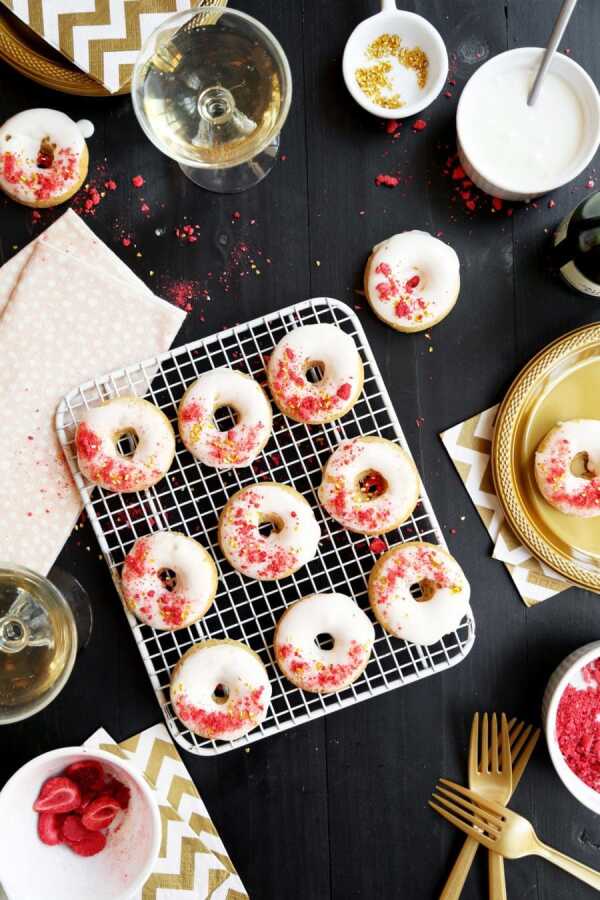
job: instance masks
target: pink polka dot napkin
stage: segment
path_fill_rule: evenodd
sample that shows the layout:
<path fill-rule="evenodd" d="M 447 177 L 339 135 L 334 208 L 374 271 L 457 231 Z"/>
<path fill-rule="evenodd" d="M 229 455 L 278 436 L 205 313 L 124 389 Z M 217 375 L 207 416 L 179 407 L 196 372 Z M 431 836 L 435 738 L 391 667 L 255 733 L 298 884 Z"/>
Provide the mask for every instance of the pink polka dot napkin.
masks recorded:
<path fill-rule="evenodd" d="M 182 323 L 185 314 L 154 295 L 71 210 L 0 269 L 0 407 L 3 411 L 3 426 L 0 431 L 0 561 L 27 566 L 44 575 L 49 571 L 81 512 L 81 502 L 68 470 L 54 431 L 54 415 L 60 399 L 71 388 L 95 375 L 168 350 Z"/>

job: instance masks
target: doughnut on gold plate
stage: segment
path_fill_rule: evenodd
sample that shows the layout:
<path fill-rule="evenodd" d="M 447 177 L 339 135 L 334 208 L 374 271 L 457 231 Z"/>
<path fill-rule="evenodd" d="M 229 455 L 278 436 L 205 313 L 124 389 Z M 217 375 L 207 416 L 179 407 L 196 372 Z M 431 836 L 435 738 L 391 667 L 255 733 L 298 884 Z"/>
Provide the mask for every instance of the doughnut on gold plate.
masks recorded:
<path fill-rule="evenodd" d="M 600 324 L 593 324 L 573 331 L 554 341 L 535 356 L 522 370 L 509 388 L 497 414 L 491 456 L 492 472 L 497 494 L 509 523 L 518 539 L 540 560 L 578 586 L 600 593 L 600 516 L 587 519 L 563 514 L 546 503 L 536 486 L 533 466 L 535 449 L 542 438 L 556 422 L 578 418 L 600 418 Z"/>
<path fill-rule="evenodd" d="M 107 97 L 127 94 L 131 91 L 129 84 L 124 85 L 119 91 L 112 94 L 101 84 L 77 67 L 40 37 L 0 3 L 0 58 L 23 76 L 46 87 L 68 94 L 93 97 Z M 197 0 L 192 6 L 226 6 L 229 0 Z"/>

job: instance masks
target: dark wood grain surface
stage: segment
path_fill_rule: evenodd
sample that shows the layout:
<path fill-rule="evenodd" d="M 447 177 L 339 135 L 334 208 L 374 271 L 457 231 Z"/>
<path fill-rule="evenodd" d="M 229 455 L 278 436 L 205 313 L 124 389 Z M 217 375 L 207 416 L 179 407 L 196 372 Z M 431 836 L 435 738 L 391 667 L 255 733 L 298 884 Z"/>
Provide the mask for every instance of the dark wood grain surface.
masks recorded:
<path fill-rule="evenodd" d="M 193 281 L 194 300 L 178 342 L 184 342 L 310 296 L 329 295 L 356 304 L 451 548 L 471 580 L 479 635 L 472 653 L 457 669 L 215 759 L 184 758 L 253 900 L 338 900 L 388 898 L 423 900 L 437 896 L 461 838 L 425 805 L 438 775 L 464 776 L 469 721 L 475 709 L 499 709 L 538 722 L 544 685 L 555 666 L 574 648 L 599 636 L 598 597 L 575 589 L 530 611 L 523 607 L 502 564 L 490 560 L 490 541 L 437 437 L 439 431 L 495 403 L 522 364 L 548 341 L 597 317 L 597 302 L 572 293 L 551 275 L 546 263 L 548 232 L 586 191 L 592 168 L 568 187 L 530 206 L 492 211 L 489 199 L 481 198 L 474 213 L 464 208 L 445 164 L 454 151 L 454 112 L 464 82 L 484 59 L 510 47 L 543 44 L 559 5 L 558 0 L 413 1 L 404 5 L 429 17 L 445 38 L 452 61 L 449 91 L 422 115 L 428 127 L 416 133 L 406 121 L 396 139 L 351 100 L 341 80 L 341 57 L 345 39 L 356 23 L 376 9 L 375 0 L 239 0 L 235 5 L 259 17 L 277 34 L 289 56 L 294 80 L 294 102 L 281 140 L 284 157 L 261 186 L 239 197 L 210 195 L 196 188 L 142 136 L 127 97 L 89 102 L 48 92 L 0 66 L 0 118 L 31 106 L 49 106 L 95 121 L 91 175 L 100 184 L 109 176 L 119 185 L 85 221 L 149 284 L 167 295 L 181 278 Z M 0 783 L 29 758 L 54 747 L 81 742 L 101 724 L 119 740 L 159 720 L 158 707 L 90 527 L 86 525 L 70 538 L 59 563 L 79 577 L 91 595 L 96 618 L 94 634 L 62 695 L 45 712 L 22 724 L 5 727 L 0 734 Z M 370 315 L 359 293 L 362 267 L 374 242 L 411 226 L 441 233 L 461 255 L 463 287 L 456 310 L 426 338 L 397 335 Z M 532 818 L 544 840 L 600 869 L 599 819 L 576 803 L 558 781 L 542 743 L 514 800 L 515 808 Z M 544 863 L 529 858 L 506 866 L 509 898 L 585 898 L 593 891 Z M 581 0 L 562 45 L 600 83 L 600 4 Z M 55 217 L 48 212 L 35 224 L 30 211 L 0 200 L 0 260 L 6 260 Z M 464 893 L 466 900 L 487 896 L 485 861 L 481 853 Z M 196 244 L 178 242 L 173 230 L 187 221 L 201 228 Z M 400 175 L 398 188 L 375 187 L 374 178 L 380 172 Z M 142 191 L 132 188 L 130 178 L 139 172 L 147 181 Z M 124 248 L 121 235 L 131 235 L 135 244 Z M 142 195 L 151 212 L 140 211 Z"/>

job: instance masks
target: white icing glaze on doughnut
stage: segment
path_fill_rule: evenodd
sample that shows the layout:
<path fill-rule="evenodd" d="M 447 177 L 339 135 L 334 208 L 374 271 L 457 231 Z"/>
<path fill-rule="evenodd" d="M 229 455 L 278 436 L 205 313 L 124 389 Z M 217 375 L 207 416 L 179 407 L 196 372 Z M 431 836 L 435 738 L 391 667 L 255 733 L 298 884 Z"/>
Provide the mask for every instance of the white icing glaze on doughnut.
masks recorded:
<path fill-rule="evenodd" d="M 277 405 L 285 415 L 308 424 L 320 424 L 342 416 L 354 405 L 361 391 L 363 382 L 363 368 L 361 359 L 353 339 L 339 328 L 329 324 L 313 324 L 298 328 L 283 337 L 272 353 L 267 370 L 270 390 Z M 323 365 L 323 379 L 316 383 L 308 382 L 306 372 L 315 362 Z"/>
<path fill-rule="evenodd" d="M 241 642 L 225 640 L 210 640 L 193 646 L 181 659 L 173 672 L 170 695 L 175 714 L 190 731 L 206 739 L 233 740 L 244 735 L 262 722 L 266 716 L 271 696 L 271 688 L 265 667 L 257 655 Z M 228 695 L 223 703 L 213 696 L 219 685 L 226 689 Z"/>
<path fill-rule="evenodd" d="M 124 561 L 121 576 L 123 595 L 128 607 L 140 621 L 160 630 L 174 630 L 188 626 L 204 616 L 214 599 L 217 583 L 217 573 L 215 564 L 205 549 L 195 540 L 179 533 L 162 531 L 138 539 Z M 159 576 L 164 570 L 173 570 L 177 580 L 172 591 Z"/>
<path fill-rule="evenodd" d="M 376 562 L 369 579 L 369 600 L 375 616 L 386 630 L 397 637 L 422 645 L 429 645 L 435 643 L 448 633 L 456 629 L 469 609 L 470 587 L 457 561 L 438 546 L 423 542 L 411 542 L 394 546 Z M 421 585 L 426 599 L 419 601 L 412 596 L 409 588 L 417 583 Z"/>
<path fill-rule="evenodd" d="M 368 436 L 354 438 L 340 443 L 326 464 L 321 485 L 318 492 L 319 499 L 329 514 L 347 529 L 364 534 L 385 533 L 397 527 L 408 518 L 418 501 L 420 484 L 416 468 L 409 456 L 396 444 L 381 438 Z M 369 495 L 369 488 L 382 491 L 376 496 Z M 368 474 L 362 490 L 360 482 Z"/>
<path fill-rule="evenodd" d="M 591 517 L 600 515 L 600 420 L 592 419 L 575 419 L 560 423 L 553 427 L 540 443 L 535 454 L 535 478 L 540 491 L 549 504 L 565 514 L 580 517 Z M 589 477 L 574 474 L 570 469 L 577 454 L 585 454 L 585 469 Z"/>
<path fill-rule="evenodd" d="M 81 119 L 76 122 L 78 128 L 84 139 L 88 139 L 92 137 L 95 131 L 94 124 L 90 120 L 86 119 Z"/>
<path fill-rule="evenodd" d="M 259 384 L 251 377 L 235 370 L 223 367 L 203 374 L 186 392 L 179 407 L 179 430 L 183 443 L 194 456 L 206 465 L 222 469 L 250 465 L 270 438 L 272 420 L 271 407 L 268 399 Z M 229 406 L 238 414 L 235 426 L 227 431 L 220 431 L 214 422 L 214 412 L 221 406 Z"/>
<path fill-rule="evenodd" d="M 442 241 L 425 232 L 413 230 L 397 234 L 375 246 L 368 264 L 365 281 L 365 292 L 374 311 L 383 321 L 400 330 L 417 331 L 425 329 L 441 320 L 454 305 L 460 288 L 459 260 L 454 250 Z"/>
<path fill-rule="evenodd" d="M 368 617 L 350 597 L 337 593 L 317 593 L 300 599 L 287 610 L 279 621 L 275 635 L 274 648 L 278 665 L 285 676 L 304 691 L 322 693 L 328 693 L 340 690 L 356 680 L 367 664 L 375 637 L 374 628 Z M 328 650 L 320 648 L 314 640 L 321 634 L 329 634 L 334 640 L 334 646 Z"/>
<path fill-rule="evenodd" d="M 0 128 L 0 185 L 7 194 L 22 202 L 33 205 L 46 202 L 70 192 L 82 179 L 82 156 L 86 150 L 84 138 L 76 123 L 63 113 L 55 110 L 41 108 L 24 111 L 8 119 Z M 39 167 L 40 153 L 47 146 L 52 146 L 52 160 L 48 167 Z"/>
<path fill-rule="evenodd" d="M 263 482 L 243 489 L 229 499 L 219 519 L 219 540 L 222 550 L 232 566 L 246 576 L 260 580 L 276 580 L 290 575 L 311 560 L 315 555 L 320 537 L 320 530 L 312 509 L 304 498 L 293 488 L 273 482 Z M 266 536 L 259 533 L 259 525 L 266 521 L 274 521 L 280 530 L 273 530 Z"/>
<path fill-rule="evenodd" d="M 120 492 L 142 491 L 157 483 L 169 470 L 175 451 L 175 436 L 168 420 L 158 407 L 147 401 L 131 397 L 119 397 L 111 400 L 102 405 L 88 409 L 77 426 L 75 441 L 79 469 L 85 477 L 109 491 Z M 133 455 L 125 457 L 120 454 L 117 448 L 119 437 L 128 432 L 136 432 L 137 444 Z"/>

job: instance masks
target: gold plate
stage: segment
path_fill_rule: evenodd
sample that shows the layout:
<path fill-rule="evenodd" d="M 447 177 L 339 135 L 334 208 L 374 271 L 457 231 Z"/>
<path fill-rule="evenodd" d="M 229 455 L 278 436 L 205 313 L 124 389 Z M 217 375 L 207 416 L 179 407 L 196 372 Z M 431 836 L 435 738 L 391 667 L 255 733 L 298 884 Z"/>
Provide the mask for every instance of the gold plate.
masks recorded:
<path fill-rule="evenodd" d="M 59 52 L 52 47 L 21 21 L 0 3 L 0 58 L 24 76 L 44 86 L 61 92 L 80 96 L 101 97 L 116 96 L 129 93 L 130 89 L 128 84 L 112 94 L 97 81 L 78 68 Z M 198 0 L 195 6 L 226 6 L 229 0 Z"/>
<path fill-rule="evenodd" d="M 600 592 L 600 516 L 585 519 L 560 513 L 544 500 L 535 483 L 533 464 L 535 450 L 541 439 L 557 422 L 577 418 L 599 418 L 600 398 L 600 323 L 580 328 L 554 341 L 534 357 L 519 374 L 509 389 L 498 411 L 492 447 L 492 470 L 497 494 L 514 532 L 536 557 L 580 587 Z"/>

